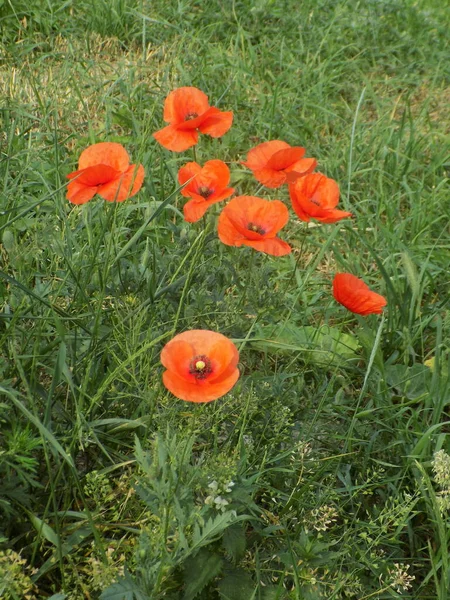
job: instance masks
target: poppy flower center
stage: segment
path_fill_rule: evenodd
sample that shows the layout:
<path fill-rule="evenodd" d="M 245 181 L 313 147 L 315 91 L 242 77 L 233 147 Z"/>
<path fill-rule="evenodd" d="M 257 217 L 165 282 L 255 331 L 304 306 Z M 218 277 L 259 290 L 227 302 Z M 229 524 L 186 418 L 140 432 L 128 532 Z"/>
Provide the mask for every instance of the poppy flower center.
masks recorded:
<path fill-rule="evenodd" d="M 316 196 L 314 196 L 310 198 L 310 201 L 316 205 L 320 207 L 321 206 L 319 200 Z"/>
<path fill-rule="evenodd" d="M 201 380 L 205 379 L 210 375 L 212 371 L 212 367 L 210 359 L 205 355 L 199 355 L 194 357 L 190 363 L 189 369 L 189 373 L 194 376 L 197 380 Z"/>
<path fill-rule="evenodd" d="M 261 235 L 264 235 L 266 232 L 267 231 L 260 226 L 260 225 L 249 222 L 251 223 L 248 223 L 247 228 L 250 232 L 251 231 L 255 232 Z"/>
<path fill-rule="evenodd" d="M 187 121 L 192 120 L 198 117 L 198 113 L 192 112 L 187 114 L 186 115 L 184 120 Z"/>
<path fill-rule="evenodd" d="M 199 195 L 203 197 L 205 200 L 209 198 L 214 192 L 214 190 L 209 188 L 206 186 L 200 186 L 198 189 L 198 191 Z"/>

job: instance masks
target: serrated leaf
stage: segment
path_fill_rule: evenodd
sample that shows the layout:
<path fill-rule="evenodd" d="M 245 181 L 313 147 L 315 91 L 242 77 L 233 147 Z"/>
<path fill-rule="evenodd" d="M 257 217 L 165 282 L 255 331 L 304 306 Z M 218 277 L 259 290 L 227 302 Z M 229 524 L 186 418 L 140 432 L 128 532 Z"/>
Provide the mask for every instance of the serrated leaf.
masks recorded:
<path fill-rule="evenodd" d="M 134 600 L 135 597 L 136 587 L 134 583 L 131 578 L 125 576 L 118 581 L 114 583 L 102 592 L 100 596 L 100 600 Z M 142 594 L 136 594 L 136 598 L 140 598 Z"/>
<path fill-rule="evenodd" d="M 256 589 L 256 585 L 250 575 L 241 569 L 236 569 L 232 571 L 229 571 L 225 577 L 218 583 L 218 591 L 222 600 L 253 600 L 255 597 Z"/>
<path fill-rule="evenodd" d="M 234 561 L 238 561 L 245 554 L 246 542 L 245 531 L 241 523 L 238 524 L 233 524 L 224 531 L 223 540 L 223 545 L 226 552 Z"/>
<path fill-rule="evenodd" d="M 205 549 L 197 554 L 193 557 L 187 559 L 184 564 L 184 572 L 185 592 L 182 600 L 193 600 L 204 588 L 213 579 L 221 572 L 222 568 L 223 562 L 220 556 L 212 553 Z"/>
<path fill-rule="evenodd" d="M 216 540 L 219 535 L 236 519 L 235 515 L 232 511 L 228 511 L 207 520 L 202 528 L 197 523 L 194 527 L 194 529 L 192 549 L 200 548 Z"/>

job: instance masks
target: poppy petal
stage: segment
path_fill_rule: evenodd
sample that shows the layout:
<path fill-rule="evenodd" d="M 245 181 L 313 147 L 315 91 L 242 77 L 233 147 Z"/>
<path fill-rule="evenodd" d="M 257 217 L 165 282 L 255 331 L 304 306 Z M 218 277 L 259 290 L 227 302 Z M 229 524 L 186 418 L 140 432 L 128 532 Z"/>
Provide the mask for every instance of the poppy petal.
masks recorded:
<path fill-rule="evenodd" d="M 224 135 L 231 127 L 233 120 L 233 111 L 228 111 L 224 112 L 216 108 L 211 108 L 199 126 L 199 130 L 204 134 L 207 134 L 215 138 Z"/>
<path fill-rule="evenodd" d="M 291 167 L 285 171 L 288 184 L 289 183 L 293 183 L 299 178 L 309 174 L 316 168 L 317 164 L 317 160 L 313 158 L 306 158 L 300 160 Z"/>
<path fill-rule="evenodd" d="M 112 202 L 121 202 L 135 195 L 140 189 L 142 185 L 145 173 L 143 166 L 130 165 L 127 171 L 114 180 L 98 187 L 98 194 L 106 200 Z"/>
<path fill-rule="evenodd" d="M 243 245 L 249 246 L 259 251 L 275 256 L 283 256 L 289 254 L 292 250 L 289 244 L 277 237 L 268 238 L 261 240 L 246 240 L 242 242 L 242 246 Z"/>
<path fill-rule="evenodd" d="M 253 171 L 253 174 L 257 181 L 266 187 L 271 188 L 277 188 L 284 184 L 287 179 L 287 174 L 283 171 L 278 171 L 267 168 L 262 169 Z"/>
<path fill-rule="evenodd" d="M 280 140 L 271 140 L 273 141 L 264 142 L 255 147 L 248 152 L 247 161 L 241 163 L 253 171 L 265 168 L 271 157 L 278 151 L 290 148 L 289 144 Z"/>
<path fill-rule="evenodd" d="M 121 173 L 109 165 L 103 164 L 97 164 L 74 172 L 67 175 L 68 180 L 76 178 L 76 181 L 80 184 L 88 186 L 97 186 L 108 182 L 121 175 Z"/>
<path fill-rule="evenodd" d="M 90 200 L 96 195 L 97 191 L 97 187 L 91 186 L 80 185 L 76 179 L 75 181 L 70 182 L 67 188 L 67 199 L 73 204 L 80 205 L 86 203 Z"/>
<path fill-rule="evenodd" d="M 381 314 L 383 308 L 387 303 L 386 299 L 381 295 L 374 292 L 360 279 L 353 275 L 348 273 L 339 273 L 335 275 L 333 282 L 333 293 L 335 300 L 352 312 L 365 316 L 369 314 Z"/>
<path fill-rule="evenodd" d="M 98 165 L 107 165 L 119 172 L 127 170 L 129 163 L 129 156 L 126 150 L 121 144 L 112 142 L 101 142 L 90 146 L 81 153 L 79 160 L 79 170 L 81 170 Z"/>
<path fill-rule="evenodd" d="M 161 362 L 166 369 L 174 373 L 179 377 L 185 380 L 195 383 L 196 380 L 194 376 L 189 372 L 191 363 L 195 355 L 195 350 L 190 343 L 175 338 L 163 348 L 160 358 Z"/>
<path fill-rule="evenodd" d="M 201 166 L 195 162 L 189 162 L 180 168 L 178 172 L 178 180 L 181 186 L 183 185 L 200 173 L 202 170 Z M 186 195 L 186 186 L 181 192 L 182 195 Z"/>
<path fill-rule="evenodd" d="M 164 112 L 163 117 L 165 122 L 176 124 L 185 122 L 186 117 L 194 114 L 201 115 L 207 111 L 209 107 L 208 97 L 204 92 L 194 87 L 181 87 L 169 93 L 164 104 Z"/>
<path fill-rule="evenodd" d="M 184 219 L 188 222 L 192 223 L 196 222 L 202 218 L 206 212 L 210 204 L 206 202 L 198 202 L 195 200 L 191 200 L 184 205 L 183 209 Z"/>
<path fill-rule="evenodd" d="M 198 403 L 203 403 L 212 401 L 217 399 L 229 392 L 238 380 L 240 374 L 237 368 L 227 378 L 215 383 L 209 384 L 206 382 L 201 384 L 197 383 L 189 383 L 179 377 L 174 373 L 166 370 L 163 374 L 163 382 L 165 386 L 173 395 L 182 400 Z"/>
<path fill-rule="evenodd" d="M 267 167 L 276 170 L 283 170 L 288 168 L 297 162 L 302 159 L 306 151 L 304 147 L 292 147 L 288 148 L 279 150 L 272 155 L 267 163 Z"/>
<path fill-rule="evenodd" d="M 208 378 L 208 382 L 218 381 L 220 377 L 223 378 L 224 373 L 228 374 L 224 378 L 227 378 L 236 368 L 239 361 L 239 354 L 236 346 L 227 339 L 226 340 L 217 342 L 210 350 L 208 356 L 213 366 L 213 374 Z"/>
<path fill-rule="evenodd" d="M 181 152 L 197 144 L 198 140 L 198 132 L 195 130 L 180 131 L 175 125 L 170 125 L 154 133 L 153 136 L 162 146 L 169 150 L 177 152 Z"/>
<path fill-rule="evenodd" d="M 202 170 L 202 175 L 212 180 L 216 183 L 217 187 L 223 188 L 228 186 L 230 179 L 230 171 L 227 164 L 220 160 L 214 159 L 206 162 Z"/>

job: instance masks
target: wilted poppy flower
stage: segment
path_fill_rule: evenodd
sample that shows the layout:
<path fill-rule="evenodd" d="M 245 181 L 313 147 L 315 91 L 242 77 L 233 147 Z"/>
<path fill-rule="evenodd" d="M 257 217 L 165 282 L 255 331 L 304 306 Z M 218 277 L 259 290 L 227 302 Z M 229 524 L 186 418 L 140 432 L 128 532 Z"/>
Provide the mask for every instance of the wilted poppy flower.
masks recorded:
<path fill-rule="evenodd" d="M 334 223 L 344 218 L 352 216 L 352 214 L 348 212 L 335 209 L 339 200 L 339 187 L 337 182 L 319 173 L 313 173 L 305 176 L 289 186 L 289 191 L 293 209 L 302 221 L 309 222 L 311 218 L 315 219 L 323 223 Z"/>
<path fill-rule="evenodd" d="M 371 291 L 367 285 L 362 280 L 351 274 L 347 273 L 339 273 L 335 275 L 333 282 L 333 293 L 335 300 L 354 313 L 362 315 L 374 314 L 378 314 L 382 313 L 382 309 L 387 303 L 386 299 L 381 295 Z"/>
<path fill-rule="evenodd" d="M 237 196 L 230 201 L 220 214 L 218 222 L 218 234 L 221 241 L 227 245 L 234 246 L 248 246 L 265 253 L 276 256 L 286 255 L 291 252 L 290 245 L 275 236 L 279 230 L 286 225 L 289 217 L 288 210 L 282 202 L 277 200 L 269 201 L 253 196 Z"/>
<path fill-rule="evenodd" d="M 204 215 L 209 206 L 230 196 L 234 193 L 234 188 L 227 187 L 230 179 L 230 172 L 226 164 L 219 160 L 212 160 L 206 162 L 203 168 L 196 162 L 190 162 L 180 168 L 178 175 L 179 184 L 184 184 L 189 181 L 185 187 L 181 190 L 181 195 L 192 199 L 185 204 L 184 209 L 183 208 L 185 220 L 189 222 L 196 222 Z"/>
<path fill-rule="evenodd" d="M 221 334 L 207 330 L 190 330 L 175 336 L 163 349 L 161 353 L 161 362 L 167 370 L 163 374 L 163 382 L 166 388 L 179 399 L 196 403 L 209 402 L 226 394 L 235 384 L 239 377 L 237 366 L 239 358 L 238 350 L 230 340 Z"/>
<path fill-rule="evenodd" d="M 198 142 L 198 131 L 213 137 L 220 137 L 226 133 L 231 126 L 233 118 L 233 112 L 224 112 L 214 107 L 210 107 L 207 95 L 195 87 L 182 87 L 170 92 L 165 101 L 163 119 L 170 124 L 152 135 L 164 147 L 169 150 L 179 152 L 184 151 Z"/>
<path fill-rule="evenodd" d="M 317 161 L 313 158 L 303 158 L 306 149 L 302 147 L 291 147 L 288 143 L 278 140 L 265 142 L 260 144 L 248 152 L 247 161 L 242 163 L 252 171 L 256 179 L 265 186 L 269 188 L 277 188 L 286 182 L 291 183 L 300 177 L 312 172 L 317 165 Z"/>
<path fill-rule="evenodd" d="M 102 142 L 90 146 L 80 154 L 78 170 L 69 174 L 67 178 L 73 180 L 68 184 L 67 197 L 72 204 L 83 204 L 87 202 L 97 194 L 109 201 L 121 202 L 137 193 L 142 185 L 144 177 L 144 169 L 142 165 L 130 164 L 129 156 L 122 144 L 110 142 Z"/>

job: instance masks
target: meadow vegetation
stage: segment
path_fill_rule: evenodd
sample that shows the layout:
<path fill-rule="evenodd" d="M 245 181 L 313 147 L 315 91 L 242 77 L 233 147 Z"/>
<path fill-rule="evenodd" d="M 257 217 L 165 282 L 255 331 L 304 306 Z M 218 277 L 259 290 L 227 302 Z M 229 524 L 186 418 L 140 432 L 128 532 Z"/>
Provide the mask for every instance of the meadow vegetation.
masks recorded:
<path fill-rule="evenodd" d="M 0 0 L 0 598 L 17 599 L 187 600 L 446 599 L 450 585 L 450 369 L 448 139 L 448 39 L 444 4 L 438 0 L 211 0 L 207 2 L 183 0 Z M 318 170 L 340 183 L 340 207 L 354 216 L 334 224 L 304 223 L 292 214 L 282 236 L 294 251 L 279 257 L 225 245 L 217 238 L 216 221 L 224 202 L 211 206 L 202 221 L 186 223 L 177 173 L 189 161 L 225 160 L 236 192 L 291 204 L 286 186 L 273 190 L 259 185 L 242 163 L 251 147 L 275 138 L 302 147 L 319 162 Z M 188 329 L 208 329 L 225 335 L 240 349 L 240 379 L 228 395 L 205 405 L 177 400 L 162 384 L 161 348 L 175 335 Z M 106 202 L 98 196 L 80 207 L 67 202 L 67 174 L 76 170 L 80 153 L 92 143 L 118 141 L 146 171 L 142 190 L 123 203 Z M 206 92 L 212 105 L 235 114 L 232 128 L 220 140 L 202 136 L 194 152 L 169 153 L 151 135 L 163 127 L 163 99 L 179 86 L 194 86 Z M 356 316 L 334 301 L 330 286 L 335 272 L 352 272 L 388 300 L 382 315 Z"/>

